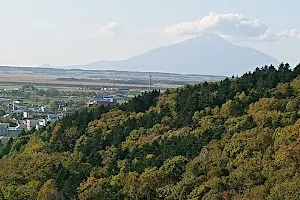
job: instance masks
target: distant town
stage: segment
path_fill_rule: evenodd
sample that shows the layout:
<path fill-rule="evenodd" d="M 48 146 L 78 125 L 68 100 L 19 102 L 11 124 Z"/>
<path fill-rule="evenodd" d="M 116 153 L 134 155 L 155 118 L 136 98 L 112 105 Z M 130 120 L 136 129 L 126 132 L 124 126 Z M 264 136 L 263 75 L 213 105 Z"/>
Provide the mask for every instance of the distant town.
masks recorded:
<path fill-rule="evenodd" d="M 38 130 L 44 127 L 48 124 L 64 118 L 64 117 L 73 113 L 77 109 L 81 107 L 91 107 L 95 105 L 114 106 L 118 101 L 122 102 L 126 101 L 133 96 L 128 95 L 129 89 L 121 89 L 113 95 L 108 96 L 100 95 L 94 95 L 97 93 L 89 92 L 78 93 L 74 92 L 67 93 L 54 89 L 38 89 L 32 86 L 24 86 L 21 88 L 0 89 L 0 139 L 3 140 L 8 137 L 17 137 L 20 133 L 25 133 L 34 129 Z M 78 88 L 78 90 L 85 90 L 88 88 Z M 102 88 L 104 91 L 112 89 Z"/>

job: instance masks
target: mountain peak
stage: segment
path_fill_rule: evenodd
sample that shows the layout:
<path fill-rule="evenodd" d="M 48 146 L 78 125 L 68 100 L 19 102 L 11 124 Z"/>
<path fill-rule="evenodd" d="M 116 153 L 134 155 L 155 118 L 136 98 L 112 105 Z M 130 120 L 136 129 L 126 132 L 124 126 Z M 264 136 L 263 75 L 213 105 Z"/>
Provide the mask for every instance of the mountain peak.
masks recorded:
<path fill-rule="evenodd" d="M 221 36 L 215 33 L 203 33 L 200 37 L 199 35 L 200 38 L 213 39 L 223 39 Z"/>
<path fill-rule="evenodd" d="M 196 42 L 194 41 L 209 43 L 231 43 L 225 39 L 217 34 L 215 33 L 205 33 L 200 36 L 194 37 L 187 40 L 185 41 Z"/>
<path fill-rule="evenodd" d="M 52 67 L 50 64 L 46 63 L 43 64 L 38 67 Z"/>

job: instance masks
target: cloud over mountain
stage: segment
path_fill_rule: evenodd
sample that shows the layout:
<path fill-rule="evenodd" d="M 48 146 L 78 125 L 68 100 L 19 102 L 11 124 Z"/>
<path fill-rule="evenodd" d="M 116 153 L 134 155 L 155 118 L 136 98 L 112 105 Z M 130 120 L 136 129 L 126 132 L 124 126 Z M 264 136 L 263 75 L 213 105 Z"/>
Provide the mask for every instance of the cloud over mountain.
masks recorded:
<path fill-rule="evenodd" d="M 246 17 L 241 14 L 231 13 L 220 13 L 220 14 L 212 12 L 208 15 L 200 19 L 194 21 L 190 21 L 182 22 L 168 27 L 163 31 L 168 34 L 180 36 L 184 35 L 195 36 L 200 35 L 207 32 L 212 33 L 219 33 L 217 34 L 233 38 L 238 38 L 246 40 L 266 40 L 268 41 L 285 39 L 290 38 L 300 38 L 300 31 L 295 29 L 291 29 L 283 31 L 278 33 L 271 31 L 267 25 L 262 21 L 257 19 L 253 20 Z"/>
<path fill-rule="evenodd" d="M 209 15 L 195 21 L 188 22 L 184 22 L 173 25 L 165 29 L 165 32 L 172 34 L 179 35 L 196 35 L 200 34 L 204 32 L 218 32 L 222 34 L 228 35 L 239 36 L 246 36 L 255 37 L 260 35 L 266 32 L 268 28 L 263 22 L 259 20 L 255 20 L 251 21 L 244 16 L 240 14 L 234 14 L 232 13 L 228 14 L 224 14 L 210 13 Z"/>
<path fill-rule="evenodd" d="M 269 41 L 284 40 L 290 38 L 299 38 L 300 40 L 300 31 L 296 29 L 290 29 L 282 32 L 275 33 L 269 30 L 263 34 L 256 38 L 252 38 L 253 40 L 260 41 Z"/>

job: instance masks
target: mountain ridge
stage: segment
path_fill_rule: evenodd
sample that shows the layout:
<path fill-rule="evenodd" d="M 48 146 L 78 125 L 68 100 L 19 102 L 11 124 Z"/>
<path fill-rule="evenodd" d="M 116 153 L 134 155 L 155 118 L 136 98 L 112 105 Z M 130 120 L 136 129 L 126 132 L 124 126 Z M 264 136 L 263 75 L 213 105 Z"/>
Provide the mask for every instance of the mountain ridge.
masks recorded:
<path fill-rule="evenodd" d="M 71 68 L 98 69 L 105 70 L 109 69 L 125 71 L 139 71 L 143 72 L 147 71 L 164 72 L 184 74 L 200 74 L 221 75 L 230 76 L 234 74 L 239 75 L 246 71 L 253 71 L 257 66 L 268 65 L 272 64 L 276 66 L 281 62 L 278 60 L 253 48 L 236 45 L 216 34 L 205 34 L 205 35 L 193 38 L 177 43 L 152 49 L 142 54 L 131 57 L 127 59 L 114 61 L 102 60 L 85 65 L 79 65 L 67 66 L 67 68 Z"/>

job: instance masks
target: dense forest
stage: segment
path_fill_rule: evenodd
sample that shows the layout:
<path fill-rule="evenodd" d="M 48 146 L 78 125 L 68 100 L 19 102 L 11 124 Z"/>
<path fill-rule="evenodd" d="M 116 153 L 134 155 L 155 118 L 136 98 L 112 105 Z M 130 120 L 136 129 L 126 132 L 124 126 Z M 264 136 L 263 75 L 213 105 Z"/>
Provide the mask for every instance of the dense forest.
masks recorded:
<path fill-rule="evenodd" d="M 253 72 L 247 72 L 243 76 L 228 78 L 222 81 L 189 85 L 165 92 L 153 91 L 136 97 L 127 103 L 110 108 L 101 106 L 78 110 L 75 114 L 48 126 L 41 130 L 29 132 L 0 145 L 0 198 L 9 200 L 38 199 L 42 200 L 69 199 L 89 200 L 96 199 L 167 199 L 171 200 L 200 199 L 270 199 L 274 200 L 287 199 L 299 199 L 300 195 L 300 64 L 292 69 L 289 64 L 282 64 L 278 67 L 270 66 L 258 68 Z"/>

